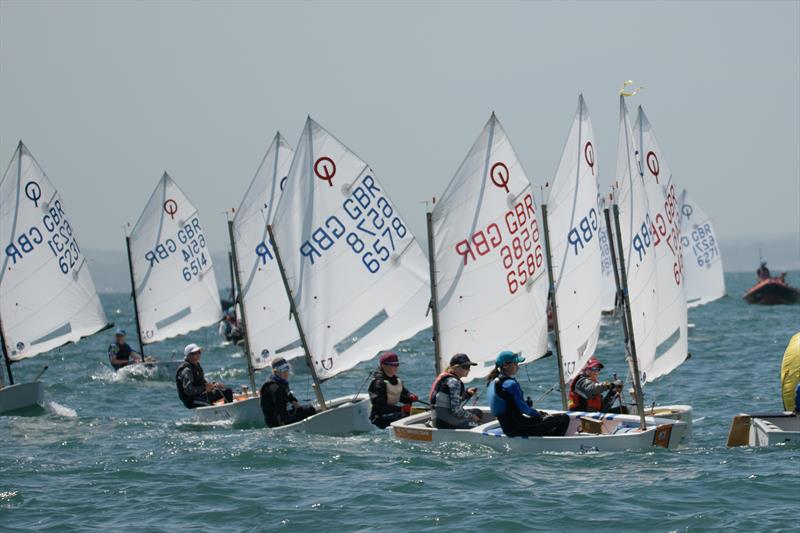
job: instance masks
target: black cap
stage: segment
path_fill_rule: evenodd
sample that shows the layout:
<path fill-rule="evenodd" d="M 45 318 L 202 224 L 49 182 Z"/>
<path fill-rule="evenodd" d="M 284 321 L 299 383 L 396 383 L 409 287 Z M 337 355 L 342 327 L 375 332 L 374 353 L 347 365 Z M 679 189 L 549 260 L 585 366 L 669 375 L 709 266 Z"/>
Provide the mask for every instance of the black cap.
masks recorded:
<path fill-rule="evenodd" d="M 450 366 L 477 366 L 477 363 L 473 363 L 466 354 L 460 353 L 451 357 L 450 362 Z"/>

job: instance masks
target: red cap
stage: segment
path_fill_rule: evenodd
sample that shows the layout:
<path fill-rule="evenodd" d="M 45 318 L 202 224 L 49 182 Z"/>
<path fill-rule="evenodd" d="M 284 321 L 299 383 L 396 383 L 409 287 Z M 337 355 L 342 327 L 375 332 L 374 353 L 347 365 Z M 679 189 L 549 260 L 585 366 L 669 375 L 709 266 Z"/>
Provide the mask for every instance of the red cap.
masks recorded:
<path fill-rule="evenodd" d="M 602 369 L 604 366 L 600 361 L 600 360 L 594 357 L 591 357 L 587 362 L 584 368 L 585 369 L 587 369 L 598 366 Z"/>
<path fill-rule="evenodd" d="M 399 366 L 400 364 L 398 356 L 395 352 L 383 352 L 380 357 L 379 360 L 380 365 Z"/>

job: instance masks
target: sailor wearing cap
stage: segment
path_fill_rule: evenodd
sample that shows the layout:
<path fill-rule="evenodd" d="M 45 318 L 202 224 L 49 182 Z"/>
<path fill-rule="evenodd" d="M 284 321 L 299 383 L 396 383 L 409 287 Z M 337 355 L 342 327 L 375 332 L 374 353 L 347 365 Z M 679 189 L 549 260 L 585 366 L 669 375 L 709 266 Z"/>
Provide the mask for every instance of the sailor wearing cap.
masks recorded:
<path fill-rule="evenodd" d="M 599 382 L 599 373 L 604 366 L 596 357 L 591 357 L 579 374 L 574 377 L 570 384 L 568 410 L 573 411 L 627 413 L 627 408 L 623 406 L 612 408 L 611 407 L 623 387 L 622 381 L 618 380 L 611 382 Z"/>
<path fill-rule="evenodd" d="M 260 390 L 260 405 L 265 418 L 265 422 L 268 427 L 277 427 L 297 422 L 315 414 L 317 410 L 311 405 L 301 405 L 291 391 L 288 380 L 290 375 L 291 368 L 287 360 L 283 358 L 277 358 L 272 361 L 272 376 L 262 386 Z"/>
<path fill-rule="evenodd" d="M 185 360 L 178 368 L 176 372 L 176 385 L 179 398 L 187 408 L 192 409 L 202 406 L 211 405 L 223 398 L 228 404 L 233 401 L 233 394 L 231 388 L 225 388 L 222 383 L 214 382 L 207 382 L 204 376 L 204 372 L 199 362 L 202 354 L 202 348 L 196 344 L 190 343 L 184 348 Z"/>
<path fill-rule="evenodd" d="M 368 389 L 371 405 L 370 421 L 380 429 L 385 429 L 393 422 L 410 414 L 412 403 L 418 401 L 418 397 L 407 390 L 397 375 L 400 363 L 398 356 L 395 352 L 383 352 L 379 359 L 379 369 L 373 373 L 371 382 Z"/>
<path fill-rule="evenodd" d="M 466 354 L 460 353 L 455 355 L 450 359 L 449 367 L 434 380 L 429 395 L 429 400 L 432 407 L 432 420 L 433 426 L 439 429 L 466 429 L 476 426 L 481 420 L 481 413 L 480 409 L 465 410 L 463 406 L 478 390 L 474 387 L 467 389 L 461 380 L 468 376 L 472 366 L 478 366 L 472 362 Z"/>
<path fill-rule="evenodd" d="M 487 378 L 487 396 L 492 413 L 496 416 L 504 433 L 509 437 L 524 436 L 563 436 L 566 432 L 569 422 L 569 416 L 564 414 L 549 415 L 535 409 L 525 401 L 521 387 L 515 378 L 519 368 L 519 364 L 526 359 L 519 354 L 511 351 L 502 351 L 495 360 L 495 368 Z"/>
<path fill-rule="evenodd" d="M 109 345 L 108 351 L 108 355 L 110 363 L 114 369 L 116 371 L 130 364 L 139 363 L 143 360 L 140 353 L 133 351 L 130 345 L 125 340 L 126 334 L 125 330 L 120 328 L 115 329 L 115 341 Z"/>

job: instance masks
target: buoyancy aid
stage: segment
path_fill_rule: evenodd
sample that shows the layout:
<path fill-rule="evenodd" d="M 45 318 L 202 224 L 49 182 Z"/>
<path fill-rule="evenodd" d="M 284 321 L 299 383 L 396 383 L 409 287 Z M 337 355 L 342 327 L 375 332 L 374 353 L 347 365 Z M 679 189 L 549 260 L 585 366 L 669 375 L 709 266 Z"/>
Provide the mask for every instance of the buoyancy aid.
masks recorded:
<path fill-rule="evenodd" d="M 448 371 L 444 371 L 437 376 L 432 385 L 429 394 L 429 401 L 432 405 L 436 405 L 436 397 L 439 392 L 449 395 L 449 388 L 446 386 L 447 378 L 452 377 L 458 379 L 461 386 L 461 397 L 463 398 L 465 394 L 465 389 L 463 384 L 456 375 Z"/>
<path fill-rule="evenodd" d="M 402 381 L 398 376 L 396 384 L 392 384 L 388 378 L 384 379 L 386 389 L 387 397 L 387 405 L 397 405 L 400 401 L 401 396 L 403 389 L 403 385 Z"/>
<path fill-rule="evenodd" d="M 196 386 L 204 386 L 205 384 L 204 372 L 202 368 L 199 364 L 192 364 L 185 360 L 177 369 L 175 378 L 177 390 L 179 398 L 186 407 L 191 409 L 195 407 L 194 401 L 198 398 L 191 397 L 184 391 L 180 377 L 184 369 L 190 368 L 192 375 L 192 383 Z"/>
<path fill-rule="evenodd" d="M 492 412 L 496 417 L 500 417 L 509 414 L 510 411 L 518 410 L 513 400 L 507 391 L 503 389 L 503 382 L 514 378 L 508 376 L 500 375 L 491 382 L 487 388 L 487 397 L 490 408 Z"/>
<path fill-rule="evenodd" d="M 575 391 L 575 387 L 579 379 L 588 378 L 582 374 L 578 374 L 572 381 L 570 385 L 568 407 L 568 411 L 577 411 L 598 412 L 602 410 L 603 406 L 603 396 L 600 394 L 590 399 L 586 399 Z"/>

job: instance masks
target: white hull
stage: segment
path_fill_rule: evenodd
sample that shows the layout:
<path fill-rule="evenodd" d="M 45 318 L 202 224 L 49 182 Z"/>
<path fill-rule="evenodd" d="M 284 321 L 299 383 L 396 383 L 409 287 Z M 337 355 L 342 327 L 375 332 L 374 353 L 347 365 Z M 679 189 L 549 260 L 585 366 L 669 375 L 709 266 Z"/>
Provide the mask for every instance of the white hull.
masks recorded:
<path fill-rule="evenodd" d="M 475 428 L 462 430 L 441 430 L 426 426 L 430 418 L 430 413 L 423 413 L 405 418 L 391 424 L 391 434 L 396 439 L 430 443 L 463 442 L 483 445 L 525 453 L 556 452 L 613 452 L 637 449 L 644 449 L 658 446 L 673 449 L 680 445 L 685 435 L 687 426 L 685 422 L 646 416 L 647 430 L 639 431 L 639 417 L 632 415 L 601 415 L 597 413 L 569 412 L 570 422 L 565 437 L 506 437 L 496 420 L 484 423 Z M 580 433 L 581 416 L 602 422 L 602 434 Z M 485 419 L 491 417 L 488 408 L 482 407 Z M 564 413 L 547 411 L 551 413 Z"/>
<path fill-rule="evenodd" d="M 370 407 L 368 394 L 360 394 L 356 396 L 350 395 L 326 401 L 327 409 L 301 421 L 291 424 L 270 429 L 274 432 L 285 432 L 290 431 L 333 436 L 340 436 L 355 433 L 360 433 L 373 431 L 377 428 L 369 421 Z"/>
<path fill-rule="evenodd" d="M 174 380 L 178 368 L 182 362 L 181 360 L 175 360 L 173 361 L 160 361 L 152 363 L 138 363 L 127 365 L 117 372 L 132 377 L 139 377 L 148 379 L 165 380 Z"/>
<path fill-rule="evenodd" d="M 800 445 L 800 417 L 793 413 L 786 412 L 782 413 L 752 415 L 742 414 L 734 417 L 728 442 L 728 446 L 741 446 L 766 447 L 780 445 Z"/>
<path fill-rule="evenodd" d="M 0 388 L 0 414 L 36 407 L 44 407 L 44 387 L 42 381 L 34 381 L 36 382 L 20 383 Z"/>
<path fill-rule="evenodd" d="M 245 397 L 234 397 L 234 402 L 197 408 L 193 410 L 194 416 L 197 421 L 204 422 L 212 422 L 229 421 L 235 425 L 246 425 L 264 427 L 265 423 L 258 396 Z"/>
<path fill-rule="evenodd" d="M 691 406 L 687 405 L 656 405 L 655 407 L 645 407 L 645 415 L 654 417 L 680 421 L 685 422 L 687 427 L 686 434 L 686 439 L 691 435 L 693 427 L 693 410 Z M 631 414 L 637 414 L 635 406 Z"/>

